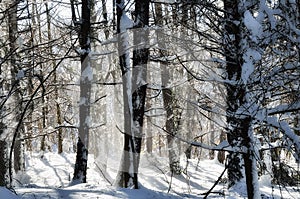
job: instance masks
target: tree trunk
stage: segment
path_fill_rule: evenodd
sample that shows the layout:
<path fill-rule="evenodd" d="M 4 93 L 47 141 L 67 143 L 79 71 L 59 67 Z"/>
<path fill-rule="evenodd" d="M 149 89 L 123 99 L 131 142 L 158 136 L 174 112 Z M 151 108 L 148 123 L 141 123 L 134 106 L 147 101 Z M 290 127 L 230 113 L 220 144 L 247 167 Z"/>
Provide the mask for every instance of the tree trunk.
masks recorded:
<path fill-rule="evenodd" d="M 9 32 L 9 44 L 10 52 L 12 52 L 10 60 L 11 76 L 12 81 L 11 82 L 11 86 L 15 88 L 15 92 L 13 96 L 14 109 L 13 111 L 15 122 L 18 123 L 20 119 L 22 112 L 22 92 L 19 83 L 20 80 L 18 76 L 18 73 L 21 68 L 18 68 L 16 51 L 17 47 L 16 43 L 18 34 L 17 15 L 18 1 L 13 1 L 10 5 L 10 11 L 8 16 Z M 22 149 L 22 144 L 20 139 L 23 134 L 24 130 L 24 127 L 22 123 L 17 133 L 15 142 L 13 147 L 14 151 L 14 169 L 16 173 L 21 170 L 22 170 L 23 166 Z"/>
<path fill-rule="evenodd" d="M 6 111 L 6 107 L 3 106 L 5 105 L 1 105 L 0 108 L 0 138 L 1 136 L 0 143 L 0 186 L 7 187 L 9 187 L 9 178 L 8 174 L 9 174 L 8 170 L 9 164 L 8 149 L 7 140 L 5 139 L 6 135 L 4 135 L 8 132 L 6 132 L 7 126 L 6 127 L 7 122 L 5 120 Z M 3 96 L 7 89 L 6 86 L 5 80 L 3 76 L 0 76 L 0 96 Z M 4 72 L 2 64 L 0 66 L 0 74 L 2 74 Z"/>
<path fill-rule="evenodd" d="M 181 174 L 180 159 L 178 146 L 177 139 L 176 137 L 178 132 L 179 126 L 180 124 L 181 114 L 178 110 L 177 104 L 173 93 L 170 88 L 165 88 L 163 91 L 163 100 L 165 109 L 167 114 L 166 115 L 166 131 L 168 132 L 167 139 L 169 157 L 169 161 L 170 169 L 171 173 L 177 175 Z"/>
<path fill-rule="evenodd" d="M 7 175 L 8 173 L 8 158 L 7 143 L 5 139 L 2 138 L 4 137 L 3 135 L 5 132 L 6 127 L 5 123 L 3 119 L 5 114 L 4 110 L 3 108 L 5 107 L 0 106 L 0 138 L 1 136 L 0 143 L 0 186 L 8 187 L 9 185 L 9 179 Z M 4 90 L 5 86 L 4 85 L 3 86 L 4 82 L 2 78 L 0 78 L 0 94 L 2 97 Z M 0 74 L 3 72 L 0 64 Z"/>
<path fill-rule="evenodd" d="M 179 150 L 176 136 L 177 136 L 179 128 L 181 117 L 181 113 L 180 108 L 177 104 L 177 100 L 176 100 L 173 92 L 170 88 L 166 87 L 169 82 L 171 74 L 168 71 L 172 69 L 167 69 L 167 65 L 161 64 L 162 78 L 162 85 L 163 89 L 162 93 L 163 95 L 163 102 L 166 113 L 166 119 L 165 128 L 168 134 L 167 135 L 167 145 L 169 157 L 169 160 L 170 170 L 173 174 L 178 175 L 181 173 L 180 161 Z"/>
<path fill-rule="evenodd" d="M 153 129 L 151 127 L 152 123 L 151 125 L 151 117 L 147 117 L 146 120 L 147 127 L 146 128 L 146 149 L 147 153 L 151 154 L 153 149 L 153 135 L 152 131 Z M 147 98 L 146 107 L 148 111 L 151 107 L 151 105 L 150 98 Z M 151 92 L 149 92 L 150 94 L 151 94 Z M 152 95 L 150 95 L 148 95 L 150 96 Z"/>
<path fill-rule="evenodd" d="M 118 50 L 120 67 L 122 72 L 123 99 L 124 129 L 124 149 L 116 182 L 120 187 L 126 187 L 133 186 L 128 184 L 130 178 L 134 178 L 133 173 L 130 177 L 129 168 L 132 163 L 130 160 L 133 160 L 133 153 L 131 148 L 130 141 L 132 142 L 131 133 L 131 127 L 132 109 L 130 105 L 131 103 L 131 83 L 130 64 L 130 60 L 128 48 L 127 48 L 129 44 L 128 37 L 127 29 L 121 29 L 122 24 L 122 17 L 125 17 L 125 4 L 124 0 L 116 0 L 117 22 L 118 44 Z M 132 182 L 133 184 L 133 179 Z"/>
<path fill-rule="evenodd" d="M 44 2 L 47 16 L 47 28 L 49 47 L 48 46 L 49 51 L 49 55 L 51 58 L 51 63 L 53 68 L 55 68 L 56 64 L 56 62 L 54 58 L 53 57 L 53 53 L 51 43 L 52 39 L 51 28 L 51 20 L 50 11 L 48 5 L 48 1 Z M 58 126 L 61 126 L 62 124 L 62 120 L 60 107 L 59 100 L 59 93 L 57 84 L 58 84 L 57 78 L 57 74 L 56 70 L 53 74 L 53 84 L 55 85 L 55 89 L 54 93 L 55 97 L 56 115 L 56 121 Z M 58 134 L 57 138 L 58 148 L 58 154 L 61 154 L 63 151 L 63 141 L 62 128 L 58 128 Z"/>
<path fill-rule="evenodd" d="M 34 109 L 34 105 L 32 101 L 28 109 L 28 117 L 26 126 L 25 135 L 28 138 L 25 141 L 26 150 L 29 151 L 33 151 L 32 143 L 31 136 L 32 138 L 33 126 L 34 122 L 33 121 L 33 116 L 32 114 Z M 27 87 L 26 89 L 30 96 L 33 92 L 33 85 L 32 78 L 30 75 L 28 78 Z"/>
<path fill-rule="evenodd" d="M 214 122 L 213 113 L 211 112 L 208 114 L 210 115 L 209 128 L 209 142 L 211 146 L 214 146 L 215 142 L 215 135 Z M 210 150 L 209 153 L 209 159 L 213 160 L 215 156 L 215 152 L 214 150 Z"/>
<path fill-rule="evenodd" d="M 0 142 L 0 186 L 8 187 L 9 186 L 8 169 L 8 158 L 7 143 L 6 141 L 1 139 Z M 0 135 L 1 137 L 5 130 L 5 128 L 6 128 L 4 123 L 3 123 L 2 119 L 0 121 Z M 2 110 L 0 110 L 0 117 L 1 119 L 2 117 Z"/>
<path fill-rule="evenodd" d="M 240 21 L 242 16 L 239 16 L 238 7 L 238 0 L 231 1 L 229 0 L 224 0 L 224 9 L 228 13 L 226 17 L 225 32 L 225 54 L 227 63 L 226 68 L 227 75 L 229 80 L 238 81 L 241 75 L 241 68 L 240 57 L 238 57 L 239 44 L 241 39 L 240 36 L 240 30 L 238 26 L 232 22 L 235 20 Z M 240 141 L 242 132 L 240 128 L 242 122 L 235 118 L 235 113 L 238 108 L 238 104 L 241 104 L 245 93 L 243 88 L 238 89 L 238 85 L 230 85 L 226 85 L 227 93 L 227 124 L 233 126 L 237 126 L 232 129 L 228 128 L 227 137 L 229 144 L 235 147 L 241 145 Z M 229 187 L 230 187 L 236 184 L 243 178 L 242 161 L 242 157 L 241 153 L 230 152 L 228 156 L 228 183 Z M 235 38 L 234 40 L 230 40 L 230 37 Z"/>
<path fill-rule="evenodd" d="M 135 17 L 134 41 L 133 61 L 132 82 L 132 98 L 133 118 L 133 122 L 132 135 L 134 136 L 135 142 L 137 160 L 136 169 L 136 173 L 138 173 L 139 157 L 141 150 L 143 131 L 143 124 L 144 118 L 145 104 L 147 84 L 147 66 L 149 59 L 149 32 L 148 28 L 149 24 L 149 5 L 150 1 L 146 0 L 142 1 L 136 0 L 135 3 Z"/>
<path fill-rule="evenodd" d="M 36 39 L 36 43 L 35 44 L 43 43 L 42 31 L 42 27 L 41 14 L 37 4 L 36 0 L 33 0 L 32 5 L 32 10 L 33 14 L 32 18 L 36 17 L 37 21 L 33 20 L 33 28 L 38 30 L 35 30 L 34 29 L 34 33 L 38 33 L 34 34 L 34 38 L 32 39 Z M 45 134 L 45 129 L 47 128 L 48 116 L 49 111 L 47 101 L 48 103 L 48 98 L 46 94 L 46 89 L 43 85 L 42 90 L 42 94 L 41 98 L 42 104 L 41 102 L 42 110 L 42 117 L 40 122 L 39 120 L 39 129 L 41 134 Z M 43 82 L 44 80 L 44 76 L 45 76 L 43 71 L 45 68 L 44 59 L 40 56 L 39 55 L 33 59 L 39 59 L 35 61 L 37 62 L 35 63 L 41 63 L 36 65 L 40 67 L 41 68 L 36 67 L 36 70 L 39 71 L 39 81 Z M 41 143 L 41 150 L 44 151 L 48 148 L 48 150 L 51 150 L 51 148 L 46 142 L 46 138 L 48 138 L 53 135 L 45 135 L 42 140 Z M 36 52 L 40 53 L 38 48 Z"/>
<path fill-rule="evenodd" d="M 28 110 L 28 117 L 27 128 L 25 132 L 27 137 L 32 137 L 33 133 L 34 126 L 35 126 L 33 117 L 34 107 L 34 101 L 32 101 L 29 106 Z M 30 46 L 33 48 L 28 53 L 30 56 L 30 64 L 33 66 L 35 66 L 35 61 L 36 63 L 35 56 L 35 42 L 36 32 L 34 28 L 31 28 L 30 31 Z M 33 69 L 29 74 L 27 87 L 27 91 L 30 97 L 33 94 L 34 90 L 34 85 L 33 81 L 34 73 L 35 73 Z M 32 140 L 30 139 L 26 139 L 26 145 L 28 150 L 31 151 L 33 150 L 32 145 Z M 36 23 L 34 15 L 34 13 L 32 17 L 31 15 L 31 19 L 32 27 L 36 27 Z M 27 11 L 28 13 L 30 9 L 35 10 L 34 7 L 34 2 L 32 5 L 32 8 L 27 7 L 28 11 Z"/>
<path fill-rule="evenodd" d="M 53 82 L 55 86 L 55 98 L 56 114 L 56 118 L 57 124 L 58 126 L 62 125 L 61 111 L 60 110 L 59 98 L 57 82 L 57 75 L 56 70 L 53 74 Z M 48 6 L 48 2 L 44 2 L 45 5 L 47 17 L 47 22 L 48 42 L 51 42 L 52 38 L 51 29 L 51 23 L 50 12 Z M 63 152 L 63 146 L 62 148 L 63 143 L 62 128 L 58 128 L 58 152 L 59 154 Z M 49 55 L 51 58 L 53 54 L 51 44 L 48 45 L 51 45 L 47 48 L 49 48 Z M 52 66 L 55 67 L 56 65 L 56 63 L 54 59 L 52 57 Z"/>
<path fill-rule="evenodd" d="M 166 121 L 165 126 L 167 133 L 168 131 L 167 138 L 167 144 L 169 159 L 170 170 L 172 174 L 179 175 L 181 172 L 179 152 L 178 144 L 176 138 L 179 128 L 181 117 L 181 113 L 180 108 L 177 104 L 173 91 L 167 87 L 172 75 L 170 71 L 174 71 L 170 68 L 167 68 L 167 64 L 162 62 L 161 63 L 161 75 L 163 100 L 164 108 L 166 112 Z M 162 11 L 162 7 L 160 4 L 156 4 L 155 7 L 157 21 L 157 25 L 163 27 L 163 22 L 161 19 L 163 18 Z M 157 37 L 160 50 L 161 49 L 166 49 L 166 45 L 163 33 L 157 30 Z M 167 52 L 165 50 L 161 50 L 160 56 L 167 56 Z"/>
<path fill-rule="evenodd" d="M 218 161 L 223 164 L 226 162 L 224 162 L 225 160 L 225 151 L 219 151 L 217 157 Z M 226 141 L 226 133 L 223 131 L 221 131 L 219 139 L 220 143 L 224 141 L 225 139 Z"/>
<path fill-rule="evenodd" d="M 125 5 L 123 0 L 117 0 L 117 30 L 119 41 L 119 48 L 120 64 L 122 72 L 123 82 L 124 115 L 124 126 L 125 131 L 124 138 L 124 149 L 117 181 L 118 185 L 122 187 L 132 187 L 136 189 L 138 188 L 138 171 L 140 156 L 142 140 L 144 111 L 145 107 L 146 87 L 147 64 L 149 55 L 148 38 L 148 30 L 143 28 L 148 27 L 149 19 L 149 1 L 135 1 L 135 19 L 134 40 L 133 63 L 132 79 L 131 79 L 128 48 L 128 37 L 126 30 L 122 30 L 120 26 L 125 25 L 123 19 L 126 17 L 125 12 Z"/>
<path fill-rule="evenodd" d="M 82 51 L 80 56 L 81 62 L 80 90 L 79 115 L 79 135 L 77 145 L 77 151 L 73 182 L 86 183 L 86 178 L 88 155 L 89 133 L 89 127 L 91 119 L 90 118 L 90 109 L 91 87 L 91 83 L 93 78 L 91 62 L 90 55 L 91 48 L 90 37 L 91 31 L 90 16 L 90 12 L 91 0 L 82 0 L 81 22 L 80 25 L 79 40 L 80 46 Z"/>
<path fill-rule="evenodd" d="M 236 185 L 242 178 L 246 178 L 248 198 L 261 197 L 257 195 L 259 192 L 255 184 L 257 180 L 256 164 L 253 147 L 253 134 L 251 122 L 251 116 L 241 115 L 238 111 L 247 101 L 246 96 L 247 84 L 242 77 L 242 67 L 245 67 L 243 57 L 243 53 L 242 49 L 246 45 L 241 43 L 247 41 L 243 37 L 244 32 L 243 25 L 243 17 L 244 13 L 240 13 L 239 6 L 239 0 L 224 0 L 224 8 L 226 12 L 225 17 L 225 23 L 224 44 L 226 60 L 226 71 L 228 80 L 235 83 L 226 84 L 227 96 L 227 110 L 226 117 L 228 126 L 227 129 L 227 136 L 229 144 L 236 149 L 246 148 L 246 151 L 230 152 L 228 156 L 228 183 L 229 187 Z M 243 162 L 244 164 L 244 171 L 243 168 Z"/>
<path fill-rule="evenodd" d="M 162 28 L 163 24 L 163 16 L 162 12 L 163 14 L 162 5 L 160 3 L 156 3 L 155 6 L 155 10 L 156 16 L 155 18 L 156 22 L 155 20 L 156 25 L 161 26 Z M 160 134 L 158 136 L 158 148 L 159 156 L 162 157 L 163 155 L 164 136 Z M 162 38 L 159 32 L 160 31 L 157 31 L 157 37 L 158 39 L 162 39 L 162 44 L 164 44 L 163 37 Z"/>
<path fill-rule="evenodd" d="M 109 38 L 109 27 L 107 26 L 108 22 L 108 17 L 106 5 L 106 0 L 101 0 L 102 4 L 102 11 L 103 9 L 102 13 L 105 26 L 104 31 L 106 40 L 107 39 Z M 112 0 L 114 1 L 116 0 Z"/>

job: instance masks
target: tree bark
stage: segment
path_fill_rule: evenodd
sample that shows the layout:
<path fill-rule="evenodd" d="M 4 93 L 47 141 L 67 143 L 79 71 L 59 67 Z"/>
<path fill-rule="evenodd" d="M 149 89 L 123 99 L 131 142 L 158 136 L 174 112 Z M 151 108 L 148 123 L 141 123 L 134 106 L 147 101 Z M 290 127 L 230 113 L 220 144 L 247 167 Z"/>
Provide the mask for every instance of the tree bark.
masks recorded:
<path fill-rule="evenodd" d="M 170 170 L 172 174 L 179 175 L 181 172 L 179 152 L 178 143 L 176 139 L 176 136 L 178 132 L 181 118 L 181 111 L 179 107 L 175 98 L 174 93 L 171 88 L 168 88 L 168 84 L 171 79 L 172 75 L 170 71 L 174 71 L 170 68 L 167 68 L 167 63 L 161 62 L 161 74 L 163 101 L 164 108 L 166 112 L 166 119 L 165 126 L 167 133 L 168 131 L 167 138 L 167 145 L 169 158 L 169 162 Z M 162 7 L 160 4 L 156 4 L 155 7 L 157 21 L 157 25 L 162 27 L 164 22 L 162 21 L 163 15 Z M 166 49 L 166 45 L 164 37 L 165 37 L 164 33 L 163 33 L 158 30 L 157 33 L 157 37 L 159 44 L 160 49 Z M 161 57 L 168 56 L 166 50 L 161 50 L 160 55 Z"/>
<path fill-rule="evenodd" d="M 220 163 L 224 164 L 225 158 L 225 151 L 219 151 L 217 155 L 217 158 Z M 220 143 L 224 141 L 225 139 L 226 141 L 226 133 L 223 131 L 222 130 L 219 137 L 219 141 Z"/>
<path fill-rule="evenodd" d="M 79 115 L 79 135 L 77 145 L 77 151 L 73 182 L 86 183 L 86 175 L 87 169 L 88 153 L 90 121 L 91 121 L 90 114 L 91 85 L 92 79 L 93 79 L 91 62 L 90 55 L 91 48 L 90 37 L 91 31 L 90 16 L 91 12 L 90 8 L 91 4 L 91 0 L 82 0 L 81 21 L 80 25 L 79 40 L 81 51 L 80 57 L 81 63 L 80 89 Z"/>
<path fill-rule="evenodd" d="M 215 143 L 215 135 L 214 120 L 213 113 L 211 112 L 208 114 L 210 115 L 209 128 L 209 142 L 212 147 Z M 210 150 L 209 153 L 209 159 L 213 160 L 215 156 L 215 152 L 214 150 Z"/>
<path fill-rule="evenodd" d="M 124 115 L 124 126 L 125 131 L 124 138 L 124 149 L 117 181 L 118 185 L 122 187 L 132 187 L 136 189 L 138 188 L 138 171 L 142 141 L 143 123 L 145 105 L 147 73 L 147 64 L 149 55 L 148 38 L 148 32 L 147 28 L 149 21 L 149 1 L 135 1 L 135 26 L 133 31 L 134 37 L 133 65 L 132 78 L 130 72 L 129 54 L 127 49 L 128 45 L 128 37 L 126 31 L 121 29 L 121 25 L 124 25 L 121 17 L 125 17 L 125 5 L 123 0 L 117 0 L 117 31 L 119 39 L 119 48 L 120 64 L 122 73 L 123 83 Z"/>
<path fill-rule="evenodd" d="M 146 130 L 146 149 L 147 153 L 152 154 L 153 146 L 153 134 L 152 132 L 153 130 L 151 126 L 151 117 L 147 117 L 146 120 L 147 125 Z M 146 104 L 146 108 L 149 110 L 151 107 L 151 105 L 150 98 L 147 98 Z M 152 93 L 150 92 L 149 92 L 150 94 Z"/>
<path fill-rule="evenodd" d="M 242 67 L 244 67 L 243 52 L 243 26 L 243 13 L 240 13 L 239 6 L 239 0 L 224 0 L 225 18 L 224 47 L 226 59 L 226 66 L 227 78 L 231 83 L 226 84 L 227 96 L 227 108 L 226 117 L 228 126 L 227 129 L 227 139 L 232 148 L 239 149 L 245 148 L 245 151 L 230 152 L 228 156 L 228 183 L 229 187 L 236 185 L 242 178 L 246 178 L 248 198 L 258 197 L 254 194 L 258 193 L 255 186 L 256 164 L 253 148 L 253 133 L 251 124 L 252 116 L 241 115 L 238 111 L 246 102 L 247 83 L 243 82 L 242 75 Z"/>
<path fill-rule="evenodd" d="M 138 169 L 139 165 L 141 148 L 142 144 L 143 130 L 143 126 L 145 106 L 146 93 L 147 85 L 147 66 L 149 59 L 149 45 L 148 38 L 149 34 L 148 30 L 149 22 L 149 5 L 150 1 L 146 0 L 142 1 L 136 0 L 135 3 L 135 23 L 133 35 L 134 41 L 133 61 L 132 82 L 132 96 L 133 122 L 132 133 L 134 141 L 135 146 L 135 169 L 134 178 L 136 179 L 135 188 L 138 188 Z"/>
<path fill-rule="evenodd" d="M 226 68 L 227 75 L 229 80 L 238 81 L 241 76 L 241 57 L 238 57 L 239 44 L 241 39 L 240 36 L 240 30 L 238 26 L 232 22 L 235 20 L 240 21 L 242 16 L 239 16 L 238 7 L 238 0 L 231 1 L 229 0 L 224 0 L 224 10 L 229 13 L 226 14 L 225 31 L 225 44 L 224 44 L 226 60 L 227 63 Z M 240 141 L 241 137 L 241 122 L 235 117 L 235 113 L 238 108 L 238 104 L 243 104 L 244 89 L 240 88 L 236 85 L 231 85 L 226 85 L 227 95 L 227 124 L 232 126 L 228 127 L 227 137 L 229 144 L 235 147 L 241 145 Z M 235 153 L 231 152 L 228 156 L 228 181 L 229 188 L 237 183 L 243 178 L 242 163 L 242 157 L 241 153 Z M 235 125 L 235 126 L 232 130 L 230 127 Z M 232 37 L 236 38 L 233 40 L 231 40 Z"/>
<path fill-rule="evenodd" d="M 18 19 L 17 14 L 17 10 L 19 1 L 15 0 L 9 6 L 10 11 L 9 12 L 8 16 L 9 34 L 9 46 L 11 54 L 10 62 L 11 74 L 11 80 L 12 78 L 11 85 L 13 87 L 15 87 L 15 92 L 13 96 L 14 110 L 13 109 L 14 118 L 16 123 L 19 122 L 22 111 L 22 92 L 19 84 L 20 80 L 17 74 L 21 68 L 18 68 L 17 60 L 17 56 L 16 52 L 17 46 L 16 44 L 18 35 L 18 27 L 17 23 Z M 16 140 L 13 147 L 14 149 L 14 168 L 15 172 L 17 172 L 23 169 L 22 147 L 22 143 L 20 139 L 24 132 L 24 128 L 23 124 L 22 124 L 19 129 L 21 129 L 17 132 Z"/>
<path fill-rule="evenodd" d="M 44 2 L 44 3 L 46 11 L 47 23 L 47 28 L 49 47 L 48 46 L 49 51 L 49 55 L 51 58 L 51 63 L 53 68 L 55 68 L 56 64 L 56 62 L 54 58 L 53 57 L 53 53 L 51 43 L 52 39 L 51 26 L 51 16 L 47 0 L 46 2 Z M 57 83 L 58 85 L 57 77 L 57 73 L 56 70 L 53 74 L 53 84 L 55 85 L 55 89 L 54 93 L 55 97 L 56 118 L 57 125 L 60 126 L 62 125 L 62 121 L 61 110 L 59 102 L 59 93 Z M 57 142 L 58 144 L 58 154 L 61 154 L 63 151 L 63 130 L 62 128 L 58 128 Z"/>
<path fill-rule="evenodd" d="M 0 142 L 0 186 L 8 187 L 9 186 L 8 169 L 8 158 L 7 143 L 6 141 L 1 139 Z M 3 122 L 1 118 L 0 125 L 0 135 L 1 137 L 5 130 L 5 128 L 6 128 L 4 123 Z M 0 116 L 2 119 L 2 110 L 0 110 Z"/>
<path fill-rule="evenodd" d="M 131 129 L 132 109 L 130 105 L 131 103 L 131 86 L 130 61 L 129 52 L 127 48 L 129 44 L 127 30 L 121 29 L 122 17 L 126 16 L 125 9 L 125 0 L 117 0 L 116 2 L 117 22 L 118 44 L 119 63 L 122 74 L 123 98 L 124 129 L 124 145 L 122 157 L 119 170 L 116 182 L 119 187 L 124 187 L 133 186 L 128 184 L 130 178 L 134 178 L 133 173 L 130 177 L 129 168 L 132 163 L 130 160 L 133 160 L 133 152 L 131 148 L 130 142 L 133 142 L 131 135 Z"/>

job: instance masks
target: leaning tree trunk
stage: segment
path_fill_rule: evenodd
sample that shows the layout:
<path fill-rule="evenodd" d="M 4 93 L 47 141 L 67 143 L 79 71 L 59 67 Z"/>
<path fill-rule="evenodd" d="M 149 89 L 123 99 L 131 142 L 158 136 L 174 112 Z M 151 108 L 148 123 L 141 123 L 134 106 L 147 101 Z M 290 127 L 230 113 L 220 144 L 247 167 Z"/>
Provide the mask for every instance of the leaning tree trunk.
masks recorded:
<path fill-rule="evenodd" d="M 79 37 L 79 41 L 81 49 L 81 53 L 80 57 L 81 63 L 80 89 L 79 115 L 79 133 L 77 145 L 77 150 L 75 168 L 74 173 L 73 182 L 86 183 L 87 166 L 88 156 L 89 133 L 90 113 L 91 84 L 93 76 L 90 55 L 91 48 L 90 39 L 91 30 L 90 17 L 91 0 L 82 0 L 82 7 L 80 28 Z"/>

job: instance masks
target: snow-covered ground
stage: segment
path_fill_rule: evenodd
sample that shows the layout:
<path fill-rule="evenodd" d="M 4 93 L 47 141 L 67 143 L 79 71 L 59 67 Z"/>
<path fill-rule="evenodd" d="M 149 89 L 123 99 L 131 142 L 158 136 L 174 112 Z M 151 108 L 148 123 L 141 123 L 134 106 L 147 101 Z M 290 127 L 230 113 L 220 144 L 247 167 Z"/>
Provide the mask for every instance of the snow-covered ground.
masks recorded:
<path fill-rule="evenodd" d="M 168 173 L 167 158 L 161 158 L 153 156 L 142 155 L 139 178 L 141 185 L 140 190 L 117 188 L 111 185 L 109 181 L 110 176 L 114 178 L 119 165 L 117 160 L 110 160 L 108 163 L 106 179 L 101 175 L 92 155 L 89 155 L 88 172 L 88 183 L 74 185 L 70 185 L 70 180 L 72 176 L 75 154 L 65 154 L 60 155 L 52 153 L 36 154 L 27 154 L 26 163 L 26 174 L 20 174 L 17 176 L 15 192 L 19 195 L 17 196 L 5 189 L 0 187 L 0 199 L 13 199 L 17 198 L 32 199 L 48 198 L 53 199 L 59 198 L 70 199 L 94 199 L 98 198 L 107 199 L 127 198 L 138 199 L 195 198 L 203 198 L 205 193 L 211 188 L 224 169 L 224 165 L 218 163 L 214 160 L 194 160 L 190 161 L 186 174 L 171 178 L 170 173 Z M 267 198 L 300 198 L 300 192 L 299 187 L 291 187 L 287 188 L 271 185 L 270 180 L 266 175 L 260 181 L 261 193 Z M 242 183 L 230 190 L 225 189 L 227 184 L 220 182 L 212 191 L 208 198 L 246 198 L 246 187 Z M 20 183 L 24 184 L 21 187 Z"/>

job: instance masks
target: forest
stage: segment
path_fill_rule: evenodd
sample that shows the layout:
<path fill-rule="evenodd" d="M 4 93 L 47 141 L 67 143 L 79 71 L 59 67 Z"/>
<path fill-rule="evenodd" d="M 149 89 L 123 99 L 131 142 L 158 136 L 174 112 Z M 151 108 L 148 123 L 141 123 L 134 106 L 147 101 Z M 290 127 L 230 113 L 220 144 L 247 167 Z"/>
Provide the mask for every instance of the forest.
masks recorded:
<path fill-rule="evenodd" d="M 300 0 L 76 0 L 0 0 L 0 199 L 35 198 L 135 198 L 247 198 L 251 199 L 300 198 Z"/>

